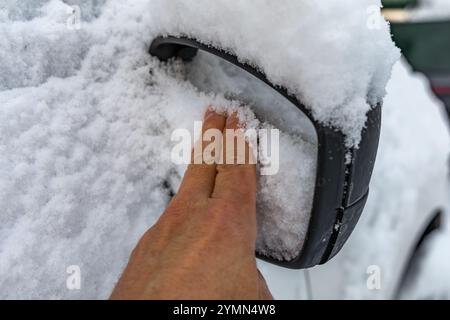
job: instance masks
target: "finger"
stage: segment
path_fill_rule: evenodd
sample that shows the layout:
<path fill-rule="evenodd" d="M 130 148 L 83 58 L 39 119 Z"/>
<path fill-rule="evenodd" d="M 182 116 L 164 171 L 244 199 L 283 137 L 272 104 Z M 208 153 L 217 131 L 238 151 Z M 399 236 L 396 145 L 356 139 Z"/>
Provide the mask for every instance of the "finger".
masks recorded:
<path fill-rule="evenodd" d="M 273 300 L 273 297 L 269 289 L 266 281 L 264 277 L 258 269 L 259 290 L 258 291 L 260 300 Z"/>
<path fill-rule="evenodd" d="M 226 117 L 213 111 L 210 107 L 205 114 L 202 130 L 202 136 L 198 142 L 192 153 L 192 160 L 186 171 L 177 196 L 181 197 L 185 196 L 190 197 L 205 198 L 209 198 L 213 190 L 215 181 L 216 171 L 216 165 L 215 161 L 209 161 L 215 159 L 207 159 L 203 158 L 203 151 L 213 142 L 209 141 L 203 141 L 202 137 L 207 135 L 206 134 L 209 130 L 214 129 L 221 133 L 225 127 Z M 221 151 L 220 147 L 216 156 L 220 155 Z M 202 148 L 198 148 L 200 143 Z M 215 142 L 214 138 L 211 139 Z"/>
<path fill-rule="evenodd" d="M 243 206 L 254 206 L 256 202 L 256 168 L 249 145 L 245 140 L 245 133 L 240 124 L 236 113 L 228 117 L 225 125 L 224 140 L 224 164 L 217 165 L 217 172 L 214 189 L 212 197 L 227 200 L 232 200 L 237 198 Z"/>

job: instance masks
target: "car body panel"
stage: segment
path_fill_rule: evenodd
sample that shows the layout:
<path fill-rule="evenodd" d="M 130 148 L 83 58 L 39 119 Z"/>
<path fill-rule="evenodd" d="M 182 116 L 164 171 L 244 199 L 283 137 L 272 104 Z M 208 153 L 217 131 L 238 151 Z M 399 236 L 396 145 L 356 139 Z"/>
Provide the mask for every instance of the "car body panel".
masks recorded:
<path fill-rule="evenodd" d="M 395 66 L 385 102 L 379 150 L 371 184 L 369 196 L 366 207 L 353 233 L 341 252 L 326 264 L 307 270 L 302 276 L 289 270 L 281 270 L 264 265 L 263 272 L 276 298 L 353 299 L 387 299 L 396 297 L 397 291 L 410 258 L 420 238 L 438 210 L 448 211 L 448 156 L 450 148 L 449 133 L 444 109 L 439 100 L 432 95 L 426 77 L 413 73 L 403 60 Z M 379 272 L 380 287 L 370 285 L 374 270 Z M 309 290 L 306 295 L 298 290 Z"/>

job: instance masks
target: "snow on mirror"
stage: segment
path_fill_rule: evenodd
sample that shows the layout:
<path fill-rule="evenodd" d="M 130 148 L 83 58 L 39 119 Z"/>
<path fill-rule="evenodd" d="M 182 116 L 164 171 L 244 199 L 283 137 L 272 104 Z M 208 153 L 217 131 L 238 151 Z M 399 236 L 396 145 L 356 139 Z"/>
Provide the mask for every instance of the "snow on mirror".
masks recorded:
<path fill-rule="evenodd" d="M 297 257 L 302 248 L 308 229 L 313 200 L 316 174 L 317 148 L 317 137 L 314 127 L 309 118 L 288 100 L 263 82 L 247 72 L 231 63 L 213 55 L 199 50 L 194 59 L 185 66 L 187 80 L 199 90 L 207 94 L 222 95 L 227 99 L 234 101 L 239 101 L 246 114 L 254 114 L 256 120 L 249 126 L 255 126 L 255 121 L 257 129 L 279 129 L 279 163 L 277 173 L 272 175 L 258 175 L 257 215 L 258 225 L 257 250 L 260 254 L 280 260 L 288 261 Z M 265 145 L 261 142 L 258 147 L 259 154 L 264 154 L 268 150 L 261 150 Z"/>

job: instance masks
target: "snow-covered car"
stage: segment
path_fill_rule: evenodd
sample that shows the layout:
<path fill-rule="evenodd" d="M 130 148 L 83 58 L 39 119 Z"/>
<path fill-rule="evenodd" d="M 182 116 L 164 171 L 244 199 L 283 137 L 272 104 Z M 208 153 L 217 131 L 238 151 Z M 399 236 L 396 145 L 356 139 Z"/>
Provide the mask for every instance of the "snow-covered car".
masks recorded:
<path fill-rule="evenodd" d="M 391 28 L 394 40 L 414 70 L 426 74 L 429 79 L 433 92 L 446 104 L 447 110 L 450 116 L 450 6 L 450 2 L 446 0 L 432 0 L 396 1 L 384 0 L 385 7 L 384 14 L 391 24 Z"/>
<path fill-rule="evenodd" d="M 400 53 L 391 40 L 388 26 L 379 13 L 380 0 L 343 0 L 325 3 L 287 0 L 281 6 L 276 2 L 184 0 L 80 1 L 47 0 L 27 2 L 12 0 L 0 6 L 0 154 L 0 298 L 66 298 L 101 299 L 108 298 L 139 238 L 158 218 L 176 191 L 185 168 L 170 161 L 171 133 L 178 128 L 188 128 L 201 118 L 207 104 L 239 106 L 249 118 L 248 124 L 283 128 L 280 143 L 286 152 L 280 160 L 280 173 L 260 180 L 259 203 L 258 249 L 276 258 L 290 260 L 305 240 L 312 196 L 316 166 L 314 155 L 318 147 L 303 130 L 303 125 L 292 126 L 296 118 L 274 109 L 260 113 L 214 88 L 213 93 L 201 90 L 209 73 L 195 73 L 197 60 L 185 64 L 176 59 L 164 64 L 147 53 L 154 38 L 169 34 L 188 34 L 230 52 L 265 73 L 274 86 L 283 86 L 305 103 L 317 121 L 345 135 L 345 147 L 357 148 L 367 121 L 367 113 L 382 103 L 392 68 Z M 446 125 L 437 102 L 427 92 L 423 79 L 410 73 L 404 64 L 397 64 L 384 101 L 381 140 L 369 198 L 361 219 L 343 250 L 327 264 L 306 270 L 291 270 L 259 262 L 275 298 L 390 298 L 395 296 L 414 250 L 423 235 L 435 226 L 447 208 L 447 159 L 449 144 Z M 344 168 L 333 173 L 342 177 L 350 174 Z"/>
<path fill-rule="evenodd" d="M 426 77 L 412 72 L 410 67 L 404 60 L 395 66 L 392 77 L 387 88 L 388 93 L 384 102 L 381 138 L 368 201 L 360 221 L 345 247 L 335 258 L 324 265 L 309 270 L 287 271 L 265 264 L 260 265 L 276 297 L 290 299 L 389 299 L 403 297 L 429 298 L 433 295 L 423 288 L 436 286 L 431 283 L 421 287 L 428 295 L 421 296 L 419 291 L 415 296 L 402 293 L 410 267 L 420 249 L 423 239 L 437 228 L 447 228 L 447 215 L 449 206 L 448 161 L 450 142 L 449 138 L 448 123 L 443 104 L 431 93 Z M 448 255 L 442 247 L 442 262 L 444 267 Z"/>

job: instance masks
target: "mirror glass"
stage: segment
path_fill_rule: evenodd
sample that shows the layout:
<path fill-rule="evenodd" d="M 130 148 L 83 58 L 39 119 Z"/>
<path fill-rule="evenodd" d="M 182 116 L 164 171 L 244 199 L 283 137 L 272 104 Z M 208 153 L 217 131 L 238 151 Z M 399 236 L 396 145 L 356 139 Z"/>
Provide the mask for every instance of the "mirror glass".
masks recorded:
<path fill-rule="evenodd" d="M 274 168 L 269 174 L 258 176 L 257 213 L 258 228 L 257 245 L 257 250 L 260 254 L 284 261 L 288 261 L 297 257 L 303 245 L 308 228 L 310 218 L 314 192 L 316 174 L 317 148 L 317 137 L 313 124 L 307 116 L 288 100 L 272 88 L 246 71 L 219 57 L 199 50 L 193 60 L 185 64 L 187 80 L 191 83 L 200 91 L 210 94 L 221 95 L 226 99 L 240 102 L 243 108 L 248 108 L 259 119 L 258 129 L 275 129 L 280 133 L 278 137 L 267 130 L 266 143 L 260 134 L 258 142 L 258 157 L 263 159 L 262 153 L 269 155 L 270 161 Z"/>

